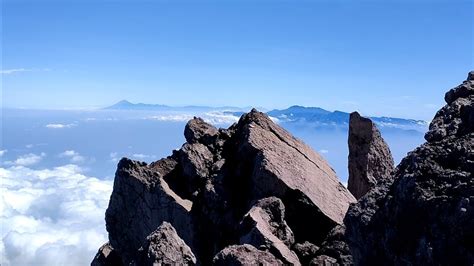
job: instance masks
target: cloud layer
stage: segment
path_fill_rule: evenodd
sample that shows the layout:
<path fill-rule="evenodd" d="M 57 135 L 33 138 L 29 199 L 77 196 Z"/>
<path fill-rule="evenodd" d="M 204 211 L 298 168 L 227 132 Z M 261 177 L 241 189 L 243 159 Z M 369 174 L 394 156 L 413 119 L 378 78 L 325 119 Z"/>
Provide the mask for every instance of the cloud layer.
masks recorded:
<path fill-rule="evenodd" d="M 0 250 L 2 265 L 88 265 L 96 252 L 98 247 L 107 241 L 104 223 L 104 215 L 112 189 L 112 180 L 102 180 L 84 175 L 80 167 L 73 164 L 69 164 L 49 169 L 32 169 L 22 165 L 17 165 L 6 168 L 0 168 L 1 188 L 1 202 L 0 209 L 1 213 L 2 239 Z"/>

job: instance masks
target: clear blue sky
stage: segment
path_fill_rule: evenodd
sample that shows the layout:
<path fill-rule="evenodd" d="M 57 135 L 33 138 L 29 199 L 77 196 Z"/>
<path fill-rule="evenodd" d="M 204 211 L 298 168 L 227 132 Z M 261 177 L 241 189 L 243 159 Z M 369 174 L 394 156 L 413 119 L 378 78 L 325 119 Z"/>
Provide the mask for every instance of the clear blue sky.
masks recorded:
<path fill-rule="evenodd" d="M 105 106 L 122 99 L 134 102 L 158 103 L 172 105 L 212 105 L 255 106 L 269 108 L 280 108 L 295 104 L 348 111 L 359 110 L 366 114 L 430 119 L 442 104 L 445 91 L 465 79 L 469 70 L 474 69 L 473 58 L 474 12 L 473 1 L 175 1 L 44 1 L 4 0 L 2 8 L 2 67 L 3 107 L 66 108 Z"/>

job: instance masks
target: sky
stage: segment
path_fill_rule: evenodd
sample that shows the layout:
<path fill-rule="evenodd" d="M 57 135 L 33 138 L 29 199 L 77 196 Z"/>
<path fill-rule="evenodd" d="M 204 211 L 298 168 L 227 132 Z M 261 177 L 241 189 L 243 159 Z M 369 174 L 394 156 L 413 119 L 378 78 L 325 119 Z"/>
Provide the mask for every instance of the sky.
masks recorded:
<path fill-rule="evenodd" d="M 331 110 L 360 111 L 366 114 L 403 117 L 430 120 L 442 104 L 445 91 L 464 81 L 469 71 L 474 69 L 474 42 L 473 1 L 199 1 L 46 1 L 4 0 L 2 4 L 2 107 L 54 109 L 104 107 L 123 99 L 130 101 L 171 105 L 252 106 L 270 109 L 287 107 L 291 105 L 317 106 Z"/>

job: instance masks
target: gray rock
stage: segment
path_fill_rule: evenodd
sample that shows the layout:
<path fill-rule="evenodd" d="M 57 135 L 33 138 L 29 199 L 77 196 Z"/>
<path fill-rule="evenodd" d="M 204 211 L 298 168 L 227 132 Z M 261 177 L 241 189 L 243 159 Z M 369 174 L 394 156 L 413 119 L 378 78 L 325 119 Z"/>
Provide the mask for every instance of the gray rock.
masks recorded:
<path fill-rule="evenodd" d="M 345 231 L 345 225 L 338 225 L 330 231 L 324 242 L 322 243 L 320 248 L 317 253 L 319 255 L 326 255 L 333 258 L 337 260 L 340 265 L 353 265 L 353 260 L 350 249 L 346 242 Z"/>
<path fill-rule="evenodd" d="M 462 110 L 472 108 L 474 103 L 473 94 L 457 94 L 459 86 L 449 92 L 447 105 L 438 112 L 430 126 L 430 132 L 426 135 L 427 142 L 408 154 L 399 165 L 394 175 L 394 181 L 386 180 L 372 190 L 356 204 L 351 206 L 345 218 L 346 238 L 356 265 L 472 265 L 474 260 L 474 132 L 469 121 L 464 119 Z M 465 81 L 462 86 L 472 86 L 473 81 Z"/>
<path fill-rule="evenodd" d="M 214 265 L 230 266 L 251 265 L 283 265 L 283 263 L 270 253 L 267 251 L 261 251 L 250 245 L 246 244 L 247 245 L 236 245 L 230 246 L 226 248 L 221 251 L 214 257 L 213 262 Z"/>
<path fill-rule="evenodd" d="M 194 119 L 190 120 L 187 124 L 185 128 L 184 134 L 187 142 L 191 144 L 194 143 L 201 143 L 207 145 L 213 144 L 220 132 L 213 126 L 205 122 L 203 119 L 194 117 Z"/>
<path fill-rule="evenodd" d="M 322 266 L 332 266 L 339 265 L 336 259 L 326 255 L 320 255 L 311 260 L 311 261 L 309 265 Z"/>
<path fill-rule="evenodd" d="M 106 227 L 109 234 L 109 240 L 111 244 L 120 255 L 125 265 L 134 259 L 140 247 L 150 233 L 165 221 L 170 222 L 189 246 L 193 247 L 194 235 L 193 221 L 190 213 L 192 206 L 192 202 L 181 198 L 171 189 L 163 178 L 162 174 L 167 174 L 151 169 L 147 164 L 123 158 L 119 163 L 115 178 L 113 192 L 106 213 Z"/>
<path fill-rule="evenodd" d="M 293 231 L 298 242 L 308 241 L 316 243 L 322 241 L 331 228 L 341 223 L 350 203 L 355 202 L 355 198 L 339 181 L 334 171 L 322 157 L 301 141 L 295 138 L 281 127 L 276 124 L 266 115 L 253 109 L 250 113 L 243 115 L 237 124 L 232 129 L 234 133 L 232 140 L 237 143 L 235 161 L 239 162 L 236 168 L 240 170 L 235 174 L 237 180 L 244 180 L 249 177 L 249 196 L 251 200 L 272 196 L 281 198 L 287 210 L 287 221 Z"/>
<path fill-rule="evenodd" d="M 349 147 L 349 159 L 348 166 L 349 170 L 348 187 L 349 191 L 358 199 L 365 195 L 371 189 L 377 184 L 378 180 L 386 178 L 390 178 L 394 168 L 394 162 L 389 148 L 383 139 L 379 131 L 375 125 L 370 119 L 362 117 L 356 112 L 350 114 L 348 145 Z"/>
<path fill-rule="evenodd" d="M 142 254 L 139 265 L 196 265 L 196 259 L 190 248 L 186 244 L 178 235 L 176 231 L 171 224 L 164 222 L 158 228 L 147 237 L 145 242 L 140 250 Z"/>
<path fill-rule="evenodd" d="M 182 169 L 182 173 L 186 180 L 187 185 L 188 189 L 191 194 L 204 184 L 210 176 L 210 168 L 213 163 L 213 155 L 205 145 L 198 143 L 191 144 L 185 143 L 180 151 L 180 161 Z"/>
<path fill-rule="evenodd" d="M 107 243 L 102 246 L 99 249 L 96 255 L 91 263 L 91 266 L 119 266 L 123 265 L 122 262 L 121 258 L 109 243 Z"/>
<path fill-rule="evenodd" d="M 312 258 L 316 257 L 316 255 L 319 249 L 319 247 L 307 241 L 304 242 L 295 244 L 293 247 L 294 252 L 296 253 L 299 258 L 302 265 L 309 265 L 310 262 Z"/>
<path fill-rule="evenodd" d="M 250 244 L 261 249 L 268 250 L 285 264 L 300 265 L 297 255 L 289 248 L 294 242 L 294 238 L 293 233 L 284 220 L 285 214 L 285 208 L 281 200 L 275 197 L 270 197 L 258 201 L 246 215 L 241 223 L 241 229 L 244 233 L 240 238 L 240 244 Z"/>

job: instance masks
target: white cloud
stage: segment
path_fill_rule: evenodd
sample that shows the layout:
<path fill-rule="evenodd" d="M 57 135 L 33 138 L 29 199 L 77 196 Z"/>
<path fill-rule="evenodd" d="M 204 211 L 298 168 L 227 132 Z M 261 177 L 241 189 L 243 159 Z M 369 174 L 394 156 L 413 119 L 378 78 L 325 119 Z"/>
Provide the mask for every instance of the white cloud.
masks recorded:
<path fill-rule="evenodd" d="M 13 166 L 9 168 L 0 168 L 1 190 L 0 220 L 2 241 L 0 247 L 0 256 L 4 265 L 88 265 L 99 247 L 107 241 L 104 222 L 104 215 L 112 189 L 112 180 L 100 180 L 96 178 L 85 176 L 77 165 L 70 164 L 50 169 L 35 170 L 22 166 Z"/>
<path fill-rule="evenodd" d="M 325 149 L 322 149 L 318 151 L 321 152 L 319 153 L 325 154 L 329 153 L 329 151 Z"/>
<path fill-rule="evenodd" d="M 133 157 L 137 159 L 141 159 L 142 160 L 150 158 L 154 158 L 157 157 L 153 155 L 139 154 L 132 154 L 132 158 Z"/>
<path fill-rule="evenodd" d="M 180 122 L 186 122 L 192 119 L 196 116 L 200 117 L 208 123 L 215 125 L 229 125 L 238 121 L 239 117 L 232 114 L 226 113 L 219 111 L 213 111 L 197 115 L 195 114 L 188 114 L 184 113 L 180 114 L 167 114 L 151 116 L 145 117 L 145 119 L 161 121 Z"/>
<path fill-rule="evenodd" d="M 6 161 L 5 164 L 9 165 L 28 166 L 30 166 L 38 163 L 47 155 L 44 153 L 42 153 L 39 155 L 33 153 L 29 153 L 29 154 L 22 155 L 18 157 L 15 161 Z"/>
<path fill-rule="evenodd" d="M 0 150 L 0 157 L 2 157 L 7 151 L 8 150 Z"/>
<path fill-rule="evenodd" d="M 74 163 L 80 163 L 85 161 L 85 157 L 80 155 L 79 153 L 73 150 L 67 150 L 62 153 L 59 154 L 59 157 L 65 158 L 63 157 L 69 157 L 71 162 Z"/>
<path fill-rule="evenodd" d="M 44 127 L 48 128 L 55 129 L 70 128 L 76 125 L 76 124 L 73 123 L 69 124 L 53 123 L 52 124 L 48 124 Z"/>
<path fill-rule="evenodd" d="M 46 71 L 50 71 L 52 70 L 47 68 L 39 69 L 32 69 L 20 68 L 17 68 L 13 69 L 4 69 L 0 70 L 0 74 L 4 75 L 8 75 L 17 73 L 26 72 L 37 72 Z"/>

